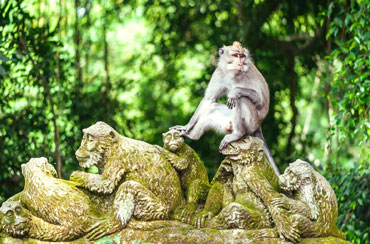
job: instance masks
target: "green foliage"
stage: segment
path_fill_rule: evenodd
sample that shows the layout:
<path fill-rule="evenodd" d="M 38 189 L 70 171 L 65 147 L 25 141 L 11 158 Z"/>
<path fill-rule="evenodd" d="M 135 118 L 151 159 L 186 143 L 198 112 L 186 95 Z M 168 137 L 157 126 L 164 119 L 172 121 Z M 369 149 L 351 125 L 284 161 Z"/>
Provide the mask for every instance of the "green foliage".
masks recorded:
<path fill-rule="evenodd" d="M 369 165 L 361 166 L 356 164 L 355 167 L 349 170 L 336 170 L 327 171 L 325 175 L 331 184 L 331 185 L 335 191 L 338 201 L 338 226 L 346 235 L 348 240 L 350 240 L 354 243 L 359 244 L 365 244 L 369 243 L 370 224 L 370 197 L 369 199 L 370 191 L 370 180 Z"/>
<path fill-rule="evenodd" d="M 334 109 L 334 124 L 339 129 L 332 134 L 338 134 L 339 138 L 338 150 L 346 146 L 347 142 L 359 144 L 361 159 L 360 163 L 368 162 L 370 158 L 370 153 L 367 149 L 369 144 L 370 134 L 370 61 L 369 57 L 370 47 L 370 4 L 366 1 L 351 1 L 345 3 L 345 8 L 341 8 L 341 3 L 332 4 L 330 10 L 332 20 L 327 37 L 329 41 L 333 41 L 337 46 L 330 54 L 327 58 L 332 69 L 330 89 L 330 101 Z"/>
<path fill-rule="evenodd" d="M 0 4 L 0 203 L 23 188 L 20 165 L 32 157 L 45 156 L 56 166 L 57 145 L 55 135 L 59 134 L 63 177 L 67 178 L 78 166 L 74 154 L 81 141 L 81 130 L 100 120 L 107 122 L 123 135 L 162 146 L 162 134 L 171 126 L 187 122 L 199 103 L 216 64 L 218 48 L 238 40 L 250 49 L 254 61 L 269 85 L 271 97 L 269 114 L 262 126 L 268 144 L 281 170 L 298 157 L 307 160 L 324 169 L 339 198 L 339 223 L 346 232 L 348 239 L 356 243 L 366 243 L 370 213 L 365 208 L 368 204 L 369 192 L 364 186 L 368 176 L 366 169 L 370 160 L 369 146 L 370 130 L 369 116 L 370 62 L 368 56 L 370 44 L 369 2 L 364 0 L 304 1 L 242 1 L 220 0 L 212 1 L 174 0 L 60 1 L 2 0 Z M 222 136 L 209 131 L 198 142 L 187 141 L 205 163 L 211 180 L 224 156 L 217 151 Z"/>

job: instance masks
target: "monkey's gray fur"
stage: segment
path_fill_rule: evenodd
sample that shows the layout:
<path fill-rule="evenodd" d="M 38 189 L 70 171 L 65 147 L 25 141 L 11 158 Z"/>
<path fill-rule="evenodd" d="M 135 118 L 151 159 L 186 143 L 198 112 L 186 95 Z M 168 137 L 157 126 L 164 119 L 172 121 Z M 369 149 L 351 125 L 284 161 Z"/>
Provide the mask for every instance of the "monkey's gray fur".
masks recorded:
<path fill-rule="evenodd" d="M 204 97 L 188 123 L 184 126 L 175 126 L 171 128 L 180 131 L 182 136 L 185 136 L 193 140 L 197 140 L 207 131 L 212 129 L 224 134 L 226 134 L 220 144 L 220 150 L 230 143 L 238 140 L 246 135 L 253 135 L 263 139 L 265 146 L 265 153 L 269 162 L 277 174 L 280 174 L 263 136 L 261 128 L 261 124 L 268 112 L 269 108 L 269 89 L 265 79 L 253 63 L 247 49 L 243 48 L 239 42 L 234 42 L 232 46 L 225 46 L 219 50 L 219 61 L 206 90 Z M 227 94 L 228 100 L 226 105 L 217 103 L 217 99 Z M 228 129 L 231 121 L 232 127 L 232 132 Z"/>

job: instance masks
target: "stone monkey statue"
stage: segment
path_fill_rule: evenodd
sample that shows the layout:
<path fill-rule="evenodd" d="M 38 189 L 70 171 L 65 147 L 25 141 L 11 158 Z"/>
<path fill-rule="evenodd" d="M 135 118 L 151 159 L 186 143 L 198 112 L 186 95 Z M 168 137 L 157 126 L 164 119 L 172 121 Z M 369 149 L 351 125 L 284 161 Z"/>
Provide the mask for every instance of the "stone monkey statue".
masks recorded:
<path fill-rule="evenodd" d="M 269 108 L 269 89 L 265 79 L 253 63 L 250 57 L 249 51 L 241 46 L 240 42 L 234 42 L 232 46 L 225 46 L 219 49 L 219 61 L 206 90 L 204 97 L 188 123 L 184 126 L 175 126 L 171 128 L 180 131 L 182 135 L 194 140 L 198 140 L 205 132 L 211 129 L 226 134 L 220 144 L 219 150 L 221 150 L 230 143 L 238 140 L 245 135 L 253 135 L 260 138 L 264 141 L 265 151 L 268 160 L 275 172 L 279 175 L 279 171 L 273 159 L 263 136 L 261 128 L 261 124 L 268 112 Z M 217 99 L 227 94 L 228 100 L 226 105 L 217 103 Z M 232 126 L 232 133 L 229 132 Z"/>
<path fill-rule="evenodd" d="M 198 202 L 202 200 L 205 201 L 209 190 L 209 182 L 206 169 L 203 163 L 193 149 L 185 143 L 184 139 L 177 130 L 171 130 L 163 134 L 163 138 L 164 148 L 178 156 L 175 158 L 169 158 L 171 165 L 178 171 L 180 178 L 182 188 L 186 195 L 186 205 L 178 209 L 175 214 L 175 219 L 186 223 L 191 224 L 191 219 L 197 207 Z"/>
<path fill-rule="evenodd" d="M 294 162 L 289 164 L 289 166 L 282 175 L 279 176 L 279 182 L 281 187 L 286 193 L 290 193 L 293 197 L 288 197 L 281 193 L 281 198 L 277 198 L 272 201 L 272 204 L 276 207 L 287 209 L 296 223 L 294 227 L 298 230 L 300 237 L 307 238 L 333 236 L 343 239 L 345 239 L 345 235 L 336 226 L 338 211 L 336 196 L 328 181 L 324 177 L 314 170 L 312 166 L 308 163 L 299 159 Z"/>

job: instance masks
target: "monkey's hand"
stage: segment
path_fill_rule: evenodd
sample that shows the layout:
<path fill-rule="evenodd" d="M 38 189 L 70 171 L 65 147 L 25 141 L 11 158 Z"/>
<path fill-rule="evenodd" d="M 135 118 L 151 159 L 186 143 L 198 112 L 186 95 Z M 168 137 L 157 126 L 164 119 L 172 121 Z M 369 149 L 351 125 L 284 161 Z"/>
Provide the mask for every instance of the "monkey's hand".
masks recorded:
<path fill-rule="evenodd" d="M 232 108 L 236 107 L 237 98 L 233 98 L 229 97 L 227 103 L 228 104 L 226 104 L 229 109 L 234 109 Z"/>

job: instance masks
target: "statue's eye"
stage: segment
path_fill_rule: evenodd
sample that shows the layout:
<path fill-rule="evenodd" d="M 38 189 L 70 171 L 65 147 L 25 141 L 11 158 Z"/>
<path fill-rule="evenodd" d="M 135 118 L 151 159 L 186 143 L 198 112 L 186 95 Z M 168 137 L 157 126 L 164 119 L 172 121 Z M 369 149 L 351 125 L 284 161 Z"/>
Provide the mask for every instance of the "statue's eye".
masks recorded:
<path fill-rule="evenodd" d="M 238 57 L 238 54 L 232 54 L 233 57 Z"/>
<path fill-rule="evenodd" d="M 15 211 L 16 213 L 20 213 L 21 211 L 21 206 L 20 208 L 19 206 L 15 208 Z"/>
<path fill-rule="evenodd" d="M 8 212 L 7 210 L 6 216 L 8 217 L 12 217 L 13 215 L 13 211 L 9 210 Z"/>

